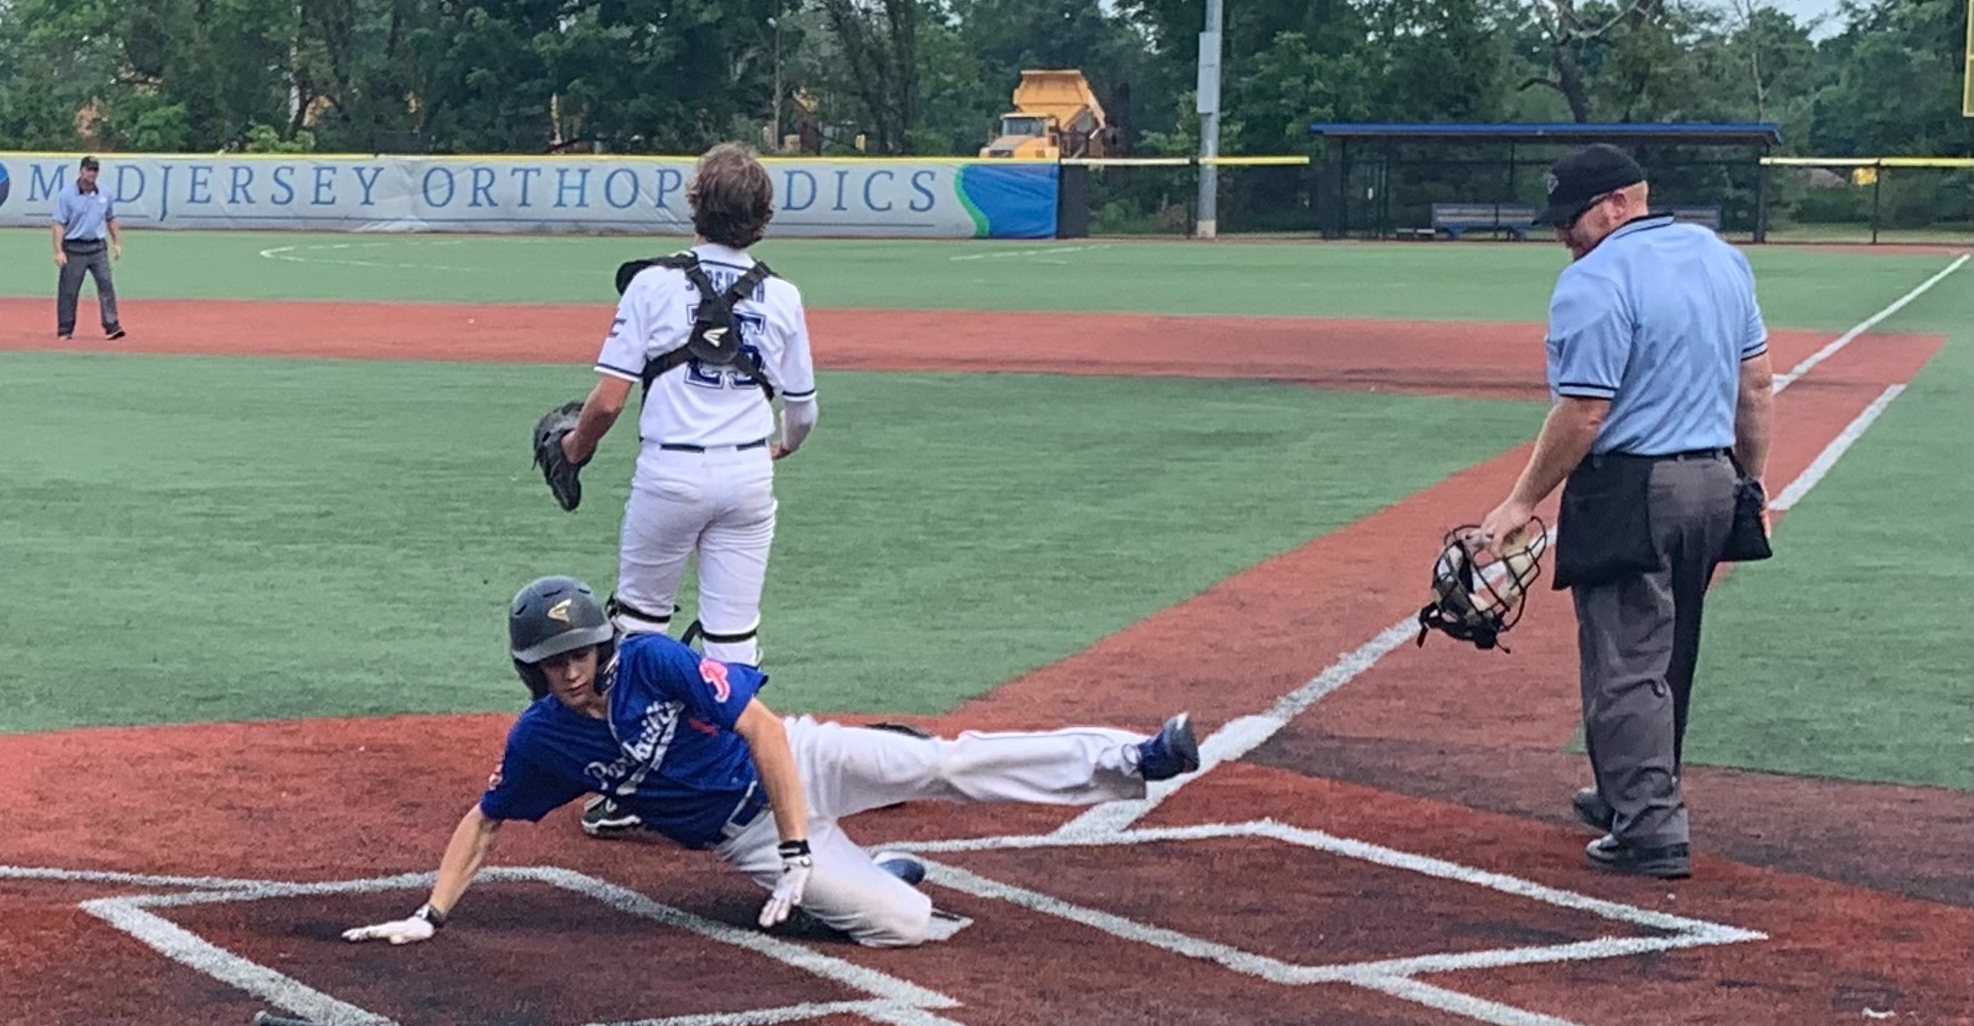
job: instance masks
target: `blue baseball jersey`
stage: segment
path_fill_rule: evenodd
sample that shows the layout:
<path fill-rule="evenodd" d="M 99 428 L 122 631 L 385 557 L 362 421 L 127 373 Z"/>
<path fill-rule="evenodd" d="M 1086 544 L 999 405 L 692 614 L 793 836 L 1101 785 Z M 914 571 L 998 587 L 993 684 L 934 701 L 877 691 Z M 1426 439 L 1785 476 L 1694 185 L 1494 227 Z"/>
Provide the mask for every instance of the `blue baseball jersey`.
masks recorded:
<path fill-rule="evenodd" d="M 537 821 L 551 811 L 590 792 L 607 794 L 650 827 L 686 847 L 705 848 L 721 840 L 721 829 L 758 782 L 749 747 L 733 729 L 740 715 L 768 678 L 754 667 L 715 661 L 664 634 L 635 634 L 620 641 L 608 697 L 608 719 L 598 720 L 572 710 L 551 694 L 530 704 L 510 730 L 501 765 L 479 802 L 488 818 Z"/>

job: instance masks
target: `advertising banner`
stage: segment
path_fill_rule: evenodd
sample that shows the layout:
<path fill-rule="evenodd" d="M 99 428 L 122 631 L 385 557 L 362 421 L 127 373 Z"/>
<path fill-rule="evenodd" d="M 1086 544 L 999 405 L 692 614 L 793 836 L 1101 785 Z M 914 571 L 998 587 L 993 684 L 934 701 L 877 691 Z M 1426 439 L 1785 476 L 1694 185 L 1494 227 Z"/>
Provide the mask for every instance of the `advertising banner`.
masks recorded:
<path fill-rule="evenodd" d="M 686 190 L 695 162 L 684 158 L 516 158 L 103 154 L 98 179 L 125 227 L 138 228 L 398 232 L 465 232 L 690 235 Z M 1054 163 L 959 161 L 772 159 L 765 161 L 776 189 L 772 236 L 1048 238 L 1055 236 L 1058 170 Z M 76 181 L 79 155 L 0 154 L 0 226 L 47 226 L 56 192 Z"/>

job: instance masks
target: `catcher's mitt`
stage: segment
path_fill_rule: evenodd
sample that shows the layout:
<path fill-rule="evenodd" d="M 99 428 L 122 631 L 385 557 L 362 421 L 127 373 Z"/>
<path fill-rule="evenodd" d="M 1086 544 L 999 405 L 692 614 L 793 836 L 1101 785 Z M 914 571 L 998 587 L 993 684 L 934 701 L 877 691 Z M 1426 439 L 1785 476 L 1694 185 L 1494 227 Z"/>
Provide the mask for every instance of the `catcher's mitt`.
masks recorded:
<path fill-rule="evenodd" d="M 1429 631 L 1436 629 L 1483 650 L 1500 647 L 1498 637 L 1519 622 L 1530 587 L 1540 575 L 1540 558 L 1546 550 L 1549 536 L 1540 518 L 1532 520 L 1520 537 L 1502 545 L 1496 558 L 1488 559 L 1476 525 L 1466 525 L 1447 532 L 1442 550 L 1434 565 L 1433 601 L 1420 610 L 1418 644 L 1423 646 Z"/>
<path fill-rule="evenodd" d="M 588 461 L 573 463 L 566 456 L 561 445 L 563 437 L 576 426 L 583 403 L 579 401 L 572 401 L 548 411 L 535 424 L 532 439 L 535 465 L 541 468 L 547 485 L 557 501 L 565 511 L 575 511 L 581 500 L 580 470 Z"/>

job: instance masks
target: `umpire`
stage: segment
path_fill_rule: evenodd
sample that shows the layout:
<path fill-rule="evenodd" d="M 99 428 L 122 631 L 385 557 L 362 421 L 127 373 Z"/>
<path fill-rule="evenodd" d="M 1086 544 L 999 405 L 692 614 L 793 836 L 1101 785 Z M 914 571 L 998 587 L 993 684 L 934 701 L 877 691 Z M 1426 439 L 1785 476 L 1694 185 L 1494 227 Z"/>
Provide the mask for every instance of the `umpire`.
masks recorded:
<path fill-rule="evenodd" d="M 1561 485 L 1552 587 L 1572 590 L 1577 619 L 1582 715 L 1595 787 L 1578 792 L 1573 803 L 1579 819 L 1606 833 L 1585 849 L 1592 867 L 1665 878 L 1690 876 L 1689 827 L 1680 778 L 1683 738 L 1700 637 L 1703 600 L 1715 568 L 1740 544 L 1753 532 L 1766 553 L 1759 492 L 1771 431 L 1772 371 L 1751 269 L 1743 255 L 1709 230 L 1650 213 L 1643 169 L 1620 149 L 1598 143 L 1557 160 L 1547 177 L 1548 205 L 1535 223 L 1552 225 L 1573 258 L 1553 287 L 1546 346 L 1552 406 L 1514 491 L 1481 524 L 1490 542 L 1509 538 L 1529 523 L 1535 506 Z"/>
<path fill-rule="evenodd" d="M 52 214 L 52 236 L 55 264 L 60 268 L 57 303 L 57 336 L 65 341 L 73 337 L 79 296 L 85 272 L 94 278 L 99 302 L 101 325 L 108 339 L 121 339 L 126 334 L 119 322 L 110 262 L 121 257 L 121 240 L 112 200 L 98 187 L 99 163 L 93 156 L 82 157 L 76 182 L 57 191 Z"/>

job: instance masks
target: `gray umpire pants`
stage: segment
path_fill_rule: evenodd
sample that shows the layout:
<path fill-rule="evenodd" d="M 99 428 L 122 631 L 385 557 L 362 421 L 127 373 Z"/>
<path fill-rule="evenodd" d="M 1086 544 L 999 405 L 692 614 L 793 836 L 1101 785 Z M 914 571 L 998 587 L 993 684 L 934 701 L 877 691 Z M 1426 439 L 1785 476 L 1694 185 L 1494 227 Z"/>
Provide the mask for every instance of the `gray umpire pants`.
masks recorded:
<path fill-rule="evenodd" d="M 60 269 L 57 303 L 58 334 L 71 334 L 75 328 L 78 301 L 85 273 L 94 278 L 99 302 L 101 324 L 106 334 L 113 333 L 119 328 L 115 291 L 111 275 L 111 259 L 107 242 L 98 241 L 91 243 L 64 243 L 63 248 L 68 260 Z"/>
<path fill-rule="evenodd" d="M 1660 569 L 1607 584 L 1572 589 L 1579 628 L 1580 685 L 1587 749 L 1599 792 L 1614 811 L 1613 834 L 1627 844 L 1645 848 L 1689 842 L 1689 825 L 1680 785 L 1683 739 L 1700 640 L 1703 600 L 1732 527 L 1736 474 L 1727 458 L 1667 459 L 1652 465 L 1647 503 L 1654 546 L 1661 559 Z"/>

